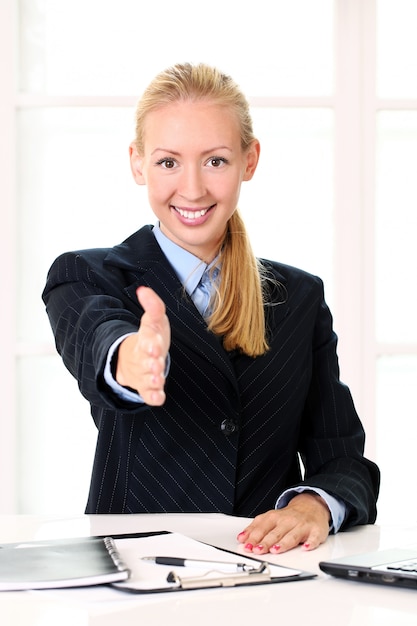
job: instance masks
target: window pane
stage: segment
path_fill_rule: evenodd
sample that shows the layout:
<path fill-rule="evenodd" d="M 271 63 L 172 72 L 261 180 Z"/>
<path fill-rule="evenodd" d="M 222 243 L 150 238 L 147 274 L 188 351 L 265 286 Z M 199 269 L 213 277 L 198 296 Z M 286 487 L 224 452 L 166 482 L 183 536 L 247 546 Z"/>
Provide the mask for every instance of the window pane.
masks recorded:
<path fill-rule="evenodd" d="M 154 217 L 148 207 L 145 188 L 135 184 L 131 175 L 127 148 L 133 136 L 133 111 L 129 109 L 89 108 L 23 109 L 18 116 L 19 179 L 17 184 L 19 211 L 19 282 L 18 286 L 19 302 L 18 336 L 20 341 L 51 341 L 52 336 L 41 298 L 47 272 L 54 258 L 63 252 L 88 247 L 112 246 L 119 243 L 145 223 L 153 223 Z M 30 309 L 25 305 L 29 301 L 31 305 Z"/>
<path fill-rule="evenodd" d="M 57 355 L 40 357 L 22 357 L 18 363 L 18 382 L 24 393 L 19 394 L 18 401 L 19 473 L 19 513 L 32 514 L 82 513 L 86 506 L 97 432 L 87 402 L 80 394 L 76 383 L 67 372 Z"/>
<path fill-rule="evenodd" d="M 417 439 L 417 405 L 415 401 L 415 391 L 417 383 L 417 356 L 408 356 L 386 357 L 379 359 L 377 366 L 377 461 L 381 470 L 381 493 L 378 505 L 378 522 L 382 524 L 396 524 L 399 519 L 416 521 L 417 517 L 417 501 L 415 497 L 415 443 Z"/>
<path fill-rule="evenodd" d="M 329 95 L 332 91 L 333 69 L 333 0 L 273 0 L 257 0 L 256 11 L 249 0 L 222 3 L 220 12 L 216 6 L 201 5 L 193 0 L 142 2 L 135 0 L 59 0 L 20 0 L 21 39 L 20 44 L 20 87 L 22 91 L 60 95 L 100 95 L 139 94 L 156 72 L 173 63 L 184 61 L 204 61 L 218 66 L 233 76 L 252 95 Z"/>
<path fill-rule="evenodd" d="M 290 109 L 258 108 L 253 110 L 254 130 L 261 143 L 261 154 L 258 168 L 252 181 L 242 184 L 241 209 L 250 233 L 254 249 L 257 255 L 300 267 L 321 277 L 325 282 L 327 301 L 331 303 L 332 281 L 333 225 L 333 111 L 324 109 Z"/>
<path fill-rule="evenodd" d="M 417 178 L 416 174 L 417 152 L 417 111 L 383 112 L 378 117 L 376 227 L 376 333 L 378 341 L 387 342 L 417 342 L 417 290 L 413 287 L 417 262 L 416 242 L 417 238 Z"/>
<path fill-rule="evenodd" d="M 413 98 L 417 97 L 417 48 L 416 26 L 417 22 L 417 4 L 415 0 L 378 0 L 377 7 L 377 90 L 380 97 L 396 98 L 400 97 L 407 98 Z"/>

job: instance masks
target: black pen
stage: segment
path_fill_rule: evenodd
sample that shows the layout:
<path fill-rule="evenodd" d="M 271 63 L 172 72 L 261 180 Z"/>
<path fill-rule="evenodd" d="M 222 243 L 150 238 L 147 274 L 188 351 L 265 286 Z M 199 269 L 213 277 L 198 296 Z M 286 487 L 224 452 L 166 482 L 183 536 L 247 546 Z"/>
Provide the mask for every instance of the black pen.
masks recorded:
<path fill-rule="evenodd" d="M 151 557 L 142 557 L 142 560 L 152 563 L 174 567 L 187 567 L 204 568 L 207 570 L 220 570 L 226 572 L 249 572 L 255 569 L 253 566 L 242 562 L 219 562 L 207 560 L 187 559 L 175 557 L 157 556 L 153 556 Z"/>

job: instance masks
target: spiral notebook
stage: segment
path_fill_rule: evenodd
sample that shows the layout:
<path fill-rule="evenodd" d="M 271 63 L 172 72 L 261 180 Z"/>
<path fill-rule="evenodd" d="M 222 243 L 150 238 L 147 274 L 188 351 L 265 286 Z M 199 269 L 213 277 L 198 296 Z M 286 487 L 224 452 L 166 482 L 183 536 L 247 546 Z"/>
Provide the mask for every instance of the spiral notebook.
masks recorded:
<path fill-rule="evenodd" d="M 77 587 L 105 584 L 124 581 L 129 577 L 130 571 L 120 557 L 115 545 L 114 539 L 110 537 L 102 538 L 86 538 L 55 541 L 31 542 L 16 544 L 3 544 L 0 548 L 0 591 Z"/>

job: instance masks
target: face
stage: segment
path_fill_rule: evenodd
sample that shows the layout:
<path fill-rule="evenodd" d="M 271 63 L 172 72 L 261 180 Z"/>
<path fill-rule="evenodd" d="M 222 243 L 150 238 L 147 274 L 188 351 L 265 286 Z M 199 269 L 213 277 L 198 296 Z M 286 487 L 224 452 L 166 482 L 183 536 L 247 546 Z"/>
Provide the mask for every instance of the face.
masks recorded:
<path fill-rule="evenodd" d="M 255 171 L 259 155 L 259 143 L 255 140 L 247 151 L 242 151 L 239 123 L 236 115 L 224 106 L 208 101 L 196 102 L 186 101 L 167 105 L 148 114 L 145 120 L 144 137 L 144 154 L 138 154 L 134 145 L 130 147 L 131 163 L 133 175 L 137 184 L 146 184 L 151 208 L 159 220 L 163 233 L 173 241 L 206 262 L 210 262 L 217 254 L 225 233 L 226 225 L 237 206 L 242 181 L 250 180 Z"/>

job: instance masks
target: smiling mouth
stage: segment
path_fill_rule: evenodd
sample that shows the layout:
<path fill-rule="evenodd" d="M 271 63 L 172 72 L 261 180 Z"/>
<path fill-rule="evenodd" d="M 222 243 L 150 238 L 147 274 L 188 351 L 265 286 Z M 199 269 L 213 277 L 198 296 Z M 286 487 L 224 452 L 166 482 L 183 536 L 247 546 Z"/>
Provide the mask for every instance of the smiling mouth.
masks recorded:
<path fill-rule="evenodd" d="M 215 206 L 214 204 L 204 209 L 196 210 L 185 210 L 175 206 L 171 207 L 183 217 L 187 219 L 197 219 L 202 217 L 206 215 L 208 211 L 214 207 Z"/>

